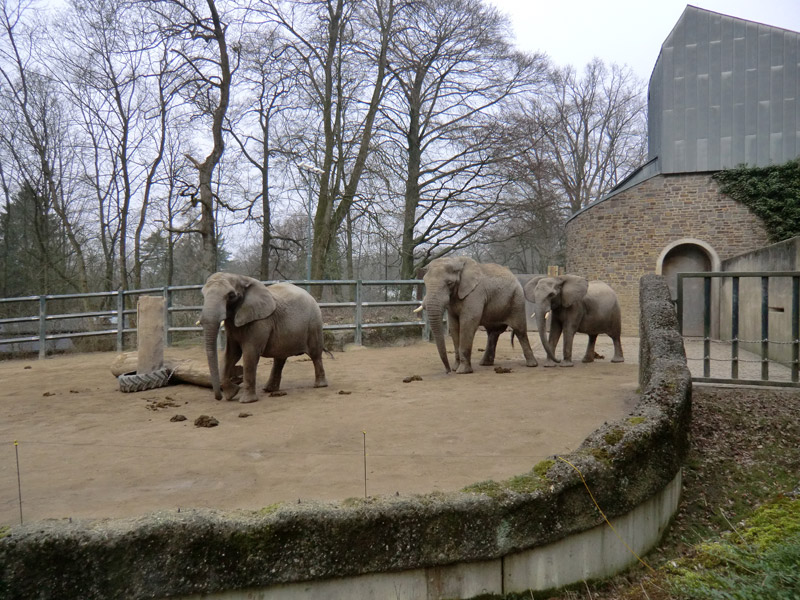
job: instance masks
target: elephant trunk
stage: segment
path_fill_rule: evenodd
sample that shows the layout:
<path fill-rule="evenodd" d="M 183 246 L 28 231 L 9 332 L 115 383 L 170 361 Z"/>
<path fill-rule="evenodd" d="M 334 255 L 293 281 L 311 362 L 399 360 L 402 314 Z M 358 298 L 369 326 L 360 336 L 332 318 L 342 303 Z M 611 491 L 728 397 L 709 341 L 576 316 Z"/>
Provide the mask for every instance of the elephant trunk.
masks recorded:
<path fill-rule="evenodd" d="M 536 312 L 536 319 L 538 331 L 541 343 L 549 360 L 553 362 L 560 362 L 555 355 L 555 349 L 551 348 L 548 338 L 547 340 L 546 321 L 546 316 L 549 311 L 549 308 L 542 307 L 541 309 L 537 307 Z"/>
<path fill-rule="evenodd" d="M 432 333 L 442 362 L 448 374 L 451 370 L 447 354 L 446 346 L 442 322 L 442 309 L 440 303 L 431 303 L 426 300 L 425 307 L 428 317 L 429 325 Z"/>
<path fill-rule="evenodd" d="M 207 315 L 205 310 L 201 320 L 204 333 L 204 343 L 210 374 L 211 382 L 215 397 L 218 401 L 222 399 L 218 358 L 217 339 L 220 326 L 220 319 L 212 315 Z"/>

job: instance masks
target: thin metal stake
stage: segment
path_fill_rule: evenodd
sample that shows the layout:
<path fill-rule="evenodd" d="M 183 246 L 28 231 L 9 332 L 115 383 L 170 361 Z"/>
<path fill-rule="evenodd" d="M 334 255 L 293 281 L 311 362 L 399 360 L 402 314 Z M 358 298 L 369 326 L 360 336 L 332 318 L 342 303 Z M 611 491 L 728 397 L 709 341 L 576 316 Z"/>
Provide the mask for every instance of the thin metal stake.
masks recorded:
<path fill-rule="evenodd" d="M 18 442 L 16 439 L 14 442 L 15 449 L 16 461 L 18 484 L 19 512 L 20 512 L 20 524 L 23 525 L 22 499 L 21 490 L 21 480 L 19 462 Z"/>
<path fill-rule="evenodd" d="M 363 437 L 363 447 L 364 469 L 364 491 L 365 499 L 368 497 L 367 492 L 367 464 L 366 441 L 366 431 L 362 431 Z"/>

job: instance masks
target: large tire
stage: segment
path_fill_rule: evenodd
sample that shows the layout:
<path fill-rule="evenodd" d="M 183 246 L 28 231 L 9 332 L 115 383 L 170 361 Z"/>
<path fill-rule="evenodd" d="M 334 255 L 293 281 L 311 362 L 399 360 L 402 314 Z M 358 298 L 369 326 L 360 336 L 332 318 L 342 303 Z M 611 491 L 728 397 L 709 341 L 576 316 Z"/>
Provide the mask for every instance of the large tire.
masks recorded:
<path fill-rule="evenodd" d="M 163 387 L 167 385 L 172 373 L 171 369 L 163 368 L 156 371 L 141 374 L 134 372 L 123 374 L 118 377 L 120 391 L 125 392 L 138 392 Z"/>

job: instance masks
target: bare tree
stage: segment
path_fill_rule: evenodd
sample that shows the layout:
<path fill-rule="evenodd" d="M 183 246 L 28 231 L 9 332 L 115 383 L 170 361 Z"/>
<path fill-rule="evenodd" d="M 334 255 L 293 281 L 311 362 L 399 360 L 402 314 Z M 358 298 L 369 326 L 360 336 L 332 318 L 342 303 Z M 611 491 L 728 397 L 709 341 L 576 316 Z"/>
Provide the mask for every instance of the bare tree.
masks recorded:
<path fill-rule="evenodd" d="M 249 35 L 243 41 L 241 79 L 239 98 L 229 115 L 229 122 L 226 129 L 232 136 L 245 160 L 258 174 L 260 186 L 249 207 L 250 214 L 260 199 L 261 219 L 261 245 L 258 269 L 262 281 L 271 277 L 270 254 L 278 248 L 273 248 L 272 201 L 271 179 L 274 155 L 282 150 L 275 147 L 275 123 L 284 111 L 291 110 L 290 90 L 295 79 L 291 66 L 285 57 L 288 50 L 284 40 L 274 31 L 264 33 L 263 30 Z"/>
<path fill-rule="evenodd" d="M 11 6 L 3 0 L 0 3 L 0 79 L 4 105 L 8 110 L 3 128 L 2 139 L 19 172 L 18 180 L 32 190 L 32 195 L 42 202 L 42 226 L 46 228 L 50 214 L 55 213 L 70 254 L 70 265 L 74 270 L 74 274 L 54 264 L 44 265 L 43 272 L 48 273 L 54 268 L 63 281 L 72 284 L 79 292 L 88 292 L 89 287 L 84 246 L 86 241 L 78 226 L 80 207 L 73 204 L 69 194 L 67 171 L 71 166 L 63 155 L 66 133 L 66 118 L 62 112 L 64 108 L 52 84 L 42 73 L 42 65 L 37 63 L 37 49 L 41 42 L 41 31 L 30 27 L 25 21 L 26 12 L 33 10 L 28 2 Z M 45 293 L 52 290 L 50 280 L 45 279 L 43 286 Z M 46 237 L 55 232 L 43 231 L 42 235 Z"/>
<path fill-rule="evenodd" d="M 181 41 L 173 50 L 183 59 L 186 76 L 182 90 L 185 97 L 197 107 L 201 117 L 210 118 L 211 142 L 210 150 L 202 161 L 187 153 L 187 158 L 197 170 L 198 177 L 197 196 L 193 197 L 193 203 L 198 204 L 201 212 L 196 232 L 200 234 L 202 242 L 203 267 L 206 275 L 218 270 L 218 241 L 216 221 L 216 200 L 213 184 L 213 175 L 225 149 L 224 128 L 225 118 L 230 101 L 232 81 L 237 62 L 231 63 L 230 50 L 238 57 L 239 46 L 235 43 L 229 47 L 228 34 L 228 25 L 214 0 L 163 0 L 158 2 L 148 2 L 147 6 L 156 14 L 163 27 L 164 34 Z"/>
<path fill-rule="evenodd" d="M 385 130 L 393 153 L 403 159 L 391 164 L 403 185 L 402 206 L 401 278 L 413 278 L 418 269 L 437 256 L 474 243 L 480 230 L 495 219 L 508 181 L 500 176 L 496 165 L 507 158 L 502 150 L 498 120 L 514 98 L 535 90 L 543 75 L 544 58 L 515 53 L 509 43 L 508 22 L 496 10 L 476 0 L 424 0 L 416 4 L 416 11 L 405 13 L 401 33 L 393 38 L 391 70 L 393 86 L 383 110 Z M 426 248 L 423 256 L 416 256 L 419 247 Z"/>
<path fill-rule="evenodd" d="M 542 102 L 531 105 L 532 117 L 538 121 L 550 147 L 555 177 L 571 213 L 576 212 L 601 196 L 642 163 L 646 150 L 646 99 L 643 82 L 639 81 L 629 68 L 612 65 L 609 70 L 599 58 L 587 64 L 581 79 L 572 67 L 552 70 L 548 94 Z"/>
<path fill-rule="evenodd" d="M 320 0 L 312 2 L 264 2 L 262 6 L 269 18 L 279 23 L 292 45 L 301 74 L 300 86 L 308 99 L 308 124 L 320 123 L 321 131 L 298 132 L 295 154 L 300 162 L 311 157 L 321 170 L 317 203 L 314 219 L 311 277 L 317 279 L 338 274 L 337 235 L 356 197 L 369 154 L 375 117 L 382 98 L 386 76 L 387 52 L 397 8 L 395 0 L 371 0 L 367 3 L 348 0 Z"/>

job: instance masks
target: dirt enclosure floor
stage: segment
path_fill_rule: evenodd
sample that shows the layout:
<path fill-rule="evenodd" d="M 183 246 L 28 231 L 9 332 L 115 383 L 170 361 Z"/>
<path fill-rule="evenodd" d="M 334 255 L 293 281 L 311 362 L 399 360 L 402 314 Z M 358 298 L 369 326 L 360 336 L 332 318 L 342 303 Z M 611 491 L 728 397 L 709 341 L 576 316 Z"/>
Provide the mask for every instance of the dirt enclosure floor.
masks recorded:
<path fill-rule="evenodd" d="M 373 496 L 456 490 L 485 479 L 499 480 L 525 473 L 546 456 L 572 451 L 599 425 L 626 415 L 636 402 L 638 371 L 638 339 L 623 339 L 626 363 L 610 364 L 611 342 L 603 335 L 596 348 L 607 359 L 569 368 L 526 368 L 519 347 L 511 348 L 507 335 L 500 338 L 495 367 L 480 367 L 473 356 L 475 374 L 445 375 L 434 344 L 421 342 L 401 347 L 371 348 L 351 347 L 324 359 L 330 387 L 313 389 L 313 365 L 305 356 L 289 360 L 283 373 L 282 396 L 272 397 L 262 391 L 256 404 L 216 401 L 210 389 L 184 384 L 135 393 L 121 393 L 109 368 L 116 354 L 102 353 L 0 362 L 0 526 L 20 523 L 20 489 L 23 519 L 120 517 L 181 508 L 257 509 L 281 501 L 335 500 L 365 496 L 365 444 L 366 448 L 366 494 Z M 167 349 L 168 356 L 205 362 L 201 348 Z M 257 376 L 260 387 L 267 381 L 271 360 L 262 358 Z M 204 415 L 218 420 L 216 427 L 197 427 L 194 421 Z M 586 336 L 577 336 L 575 356 L 582 357 Z M 537 342 L 533 347 L 540 364 L 545 356 Z M 483 340 L 477 339 L 473 350 L 483 349 Z M 498 374 L 496 366 L 512 371 Z M 421 380 L 403 381 L 417 375 Z"/>

